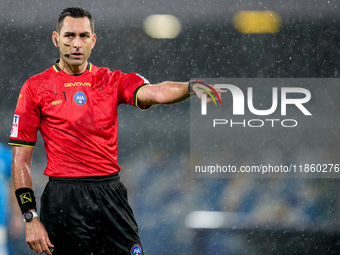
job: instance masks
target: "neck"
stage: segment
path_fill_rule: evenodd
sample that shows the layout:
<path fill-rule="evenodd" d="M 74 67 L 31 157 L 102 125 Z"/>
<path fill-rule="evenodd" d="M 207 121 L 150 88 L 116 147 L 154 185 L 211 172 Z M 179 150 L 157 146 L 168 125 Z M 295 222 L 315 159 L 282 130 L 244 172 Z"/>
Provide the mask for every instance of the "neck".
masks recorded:
<path fill-rule="evenodd" d="M 76 75 L 81 74 L 86 71 L 88 64 L 88 63 L 86 60 L 83 64 L 79 65 L 72 65 L 68 63 L 61 58 L 60 59 L 59 64 L 59 68 L 65 72 L 71 75 Z"/>

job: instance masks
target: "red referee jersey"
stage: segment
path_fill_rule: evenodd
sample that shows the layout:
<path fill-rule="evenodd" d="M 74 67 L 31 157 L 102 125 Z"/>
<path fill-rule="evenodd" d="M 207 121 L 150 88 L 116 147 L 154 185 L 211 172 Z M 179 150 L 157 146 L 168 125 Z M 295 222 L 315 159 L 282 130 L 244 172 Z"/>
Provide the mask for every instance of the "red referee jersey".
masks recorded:
<path fill-rule="evenodd" d="M 147 109 L 151 106 L 137 106 L 137 96 L 139 89 L 149 83 L 146 79 L 137 73 L 125 74 L 119 71 L 111 71 L 107 68 L 99 67 L 89 64 L 86 71 L 78 76 L 73 76 L 61 71 L 57 64 L 47 70 L 29 79 L 22 87 L 15 112 L 9 143 L 11 145 L 34 147 L 37 140 L 37 131 L 39 130 L 45 142 L 45 147 L 47 154 L 47 166 L 45 170 L 46 175 L 54 177 L 70 177 L 103 176 L 119 172 L 120 168 L 117 162 L 117 145 L 118 123 L 117 108 L 119 104 L 130 104 L 142 109 Z"/>

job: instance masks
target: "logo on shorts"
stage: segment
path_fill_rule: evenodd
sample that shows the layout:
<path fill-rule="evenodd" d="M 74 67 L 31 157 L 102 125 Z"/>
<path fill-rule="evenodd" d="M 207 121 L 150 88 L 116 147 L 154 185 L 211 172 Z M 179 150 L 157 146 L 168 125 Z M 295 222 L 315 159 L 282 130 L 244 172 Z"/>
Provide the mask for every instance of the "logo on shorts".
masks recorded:
<path fill-rule="evenodd" d="M 142 250 L 140 246 L 141 245 L 136 244 L 134 245 L 133 245 L 130 251 L 131 255 L 142 255 Z"/>
<path fill-rule="evenodd" d="M 83 105 L 87 102 L 87 98 L 85 93 L 83 92 L 76 92 L 74 95 L 74 101 L 79 105 Z"/>

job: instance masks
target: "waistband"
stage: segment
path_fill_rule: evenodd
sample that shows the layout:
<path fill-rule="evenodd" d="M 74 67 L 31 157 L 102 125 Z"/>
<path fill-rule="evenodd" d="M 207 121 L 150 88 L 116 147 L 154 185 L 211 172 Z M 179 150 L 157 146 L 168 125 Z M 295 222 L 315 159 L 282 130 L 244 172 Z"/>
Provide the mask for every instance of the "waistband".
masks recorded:
<path fill-rule="evenodd" d="M 54 182 L 72 182 L 83 183 L 87 183 L 94 182 L 92 183 L 104 182 L 119 181 L 120 179 L 119 173 L 114 173 L 116 174 L 113 174 L 105 176 L 99 176 L 81 177 L 49 177 L 49 181 Z"/>

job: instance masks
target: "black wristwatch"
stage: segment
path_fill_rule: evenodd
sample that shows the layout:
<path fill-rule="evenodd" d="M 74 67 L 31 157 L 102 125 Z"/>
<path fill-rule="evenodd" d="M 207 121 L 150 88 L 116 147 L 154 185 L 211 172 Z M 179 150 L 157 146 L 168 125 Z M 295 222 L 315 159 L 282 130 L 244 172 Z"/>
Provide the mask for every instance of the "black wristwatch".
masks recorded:
<path fill-rule="evenodd" d="M 188 90 L 191 96 L 194 95 L 195 95 L 195 91 L 193 89 L 193 85 L 197 83 L 200 84 L 204 84 L 202 85 L 206 84 L 202 81 L 204 80 L 190 80 L 188 84 Z"/>
<path fill-rule="evenodd" d="M 38 214 L 36 212 L 32 211 L 26 211 L 23 215 L 23 221 L 26 222 L 30 222 L 36 217 L 38 217 Z"/>

